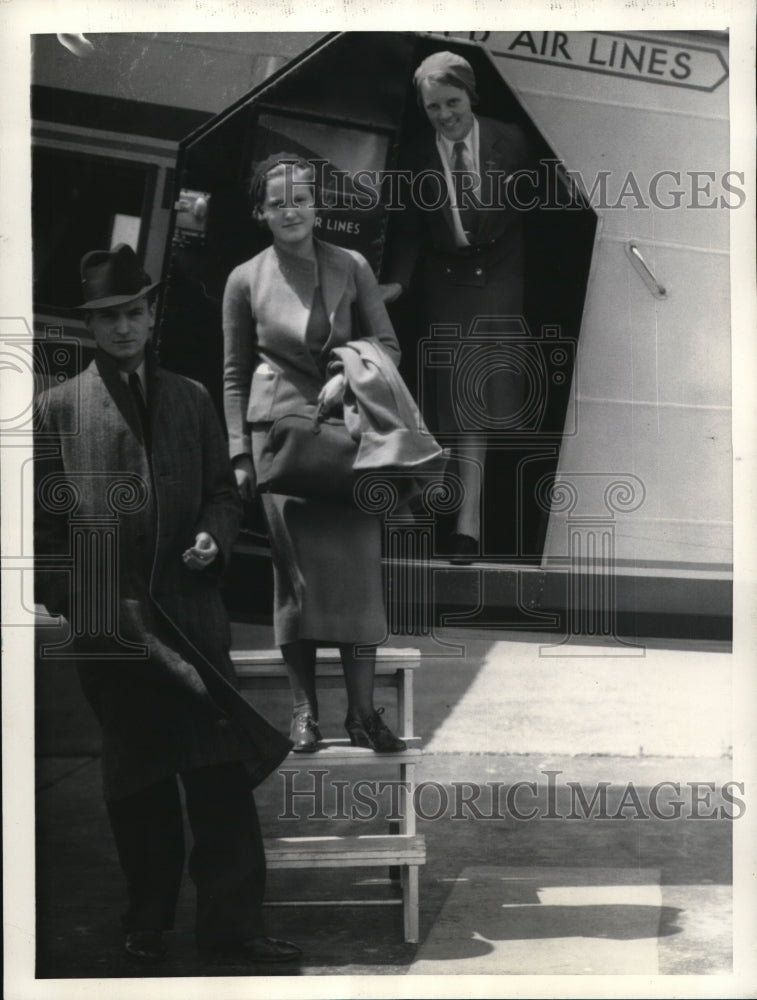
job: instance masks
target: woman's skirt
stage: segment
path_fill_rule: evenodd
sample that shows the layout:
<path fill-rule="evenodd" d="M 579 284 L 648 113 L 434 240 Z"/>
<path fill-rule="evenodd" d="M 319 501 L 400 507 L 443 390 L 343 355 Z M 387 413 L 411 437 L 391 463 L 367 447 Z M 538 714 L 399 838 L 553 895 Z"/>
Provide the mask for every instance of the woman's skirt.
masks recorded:
<path fill-rule="evenodd" d="M 378 644 L 387 637 L 381 557 L 381 521 L 377 516 L 365 513 L 350 506 L 276 494 L 265 493 L 261 497 L 271 545 L 274 576 L 274 631 L 276 644 L 280 646 L 298 640 L 311 640 L 323 645 L 353 644 Z M 254 425 L 252 433 L 253 464 L 257 461 L 265 439 L 268 425 Z"/>

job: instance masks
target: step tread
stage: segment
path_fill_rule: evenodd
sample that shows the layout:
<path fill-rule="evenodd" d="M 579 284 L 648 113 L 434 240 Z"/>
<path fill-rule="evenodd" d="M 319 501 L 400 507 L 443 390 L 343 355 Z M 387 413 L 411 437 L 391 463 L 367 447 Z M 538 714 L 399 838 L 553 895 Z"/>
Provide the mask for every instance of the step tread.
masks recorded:
<path fill-rule="evenodd" d="M 266 861 L 268 867 L 283 867 L 289 862 L 300 864 L 310 864 L 315 867 L 342 864 L 353 860 L 360 864 L 374 862 L 378 864 L 390 864 L 402 862 L 417 864 L 425 863 L 426 854 L 425 839 L 424 835 L 390 834 L 386 835 L 295 837 L 270 838 L 265 840 Z"/>
<path fill-rule="evenodd" d="M 342 763 L 359 765 L 404 763 L 409 762 L 417 763 L 423 755 L 423 750 L 419 747 L 410 746 L 404 751 L 388 754 L 376 754 L 372 749 L 352 746 L 347 739 L 322 740 L 318 749 L 311 752 L 291 752 L 286 759 L 287 766 L 299 760 L 316 765 L 320 760 L 329 764 Z M 420 737 L 403 737 L 409 743 L 418 742 Z"/>
<path fill-rule="evenodd" d="M 278 650 L 249 650 L 241 649 L 231 651 L 231 659 L 239 676 L 283 676 L 285 668 L 283 658 Z M 401 670 L 413 670 L 420 666 L 421 655 L 419 650 L 410 648 L 382 648 L 377 651 L 376 666 L 376 673 L 391 673 Z M 342 666 L 338 651 L 334 649 L 324 649 L 318 651 L 316 664 L 318 672 L 322 674 L 342 673 Z"/>

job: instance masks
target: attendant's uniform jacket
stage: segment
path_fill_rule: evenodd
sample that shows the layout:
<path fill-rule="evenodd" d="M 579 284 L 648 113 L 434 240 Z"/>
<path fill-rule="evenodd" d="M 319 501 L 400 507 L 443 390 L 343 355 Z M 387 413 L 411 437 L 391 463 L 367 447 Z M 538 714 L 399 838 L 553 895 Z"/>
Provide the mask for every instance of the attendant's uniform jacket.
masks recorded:
<path fill-rule="evenodd" d="M 501 299 L 509 298 L 507 287 L 521 277 L 522 267 L 517 258 L 522 256 L 522 213 L 514 203 L 515 199 L 508 187 L 514 174 L 530 163 L 529 143 L 519 125 L 479 117 L 480 208 L 476 234 L 470 247 L 459 247 L 456 242 L 450 197 L 439 198 L 439 183 L 445 184 L 444 170 L 434 132 L 429 132 L 407 151 L 402 167 L 411 171 L 419 186 L 416 197 L 408 199 L 397 219 L 387 252 L 385 280 L 409 286 L 419 257 L 432 260 L 446 277 L 445 301 L 455 302 L 456 286 L 467 285 L 483 288 L 495 275 L 487 273 L 504 259 L 518 265 L 517 273 L 497 274 Z"/>
<path fill-rule="evenodd" d="M 120 799 L 180 771 L 232 760 L 244 760 L 253 786 L 277 766 L 292 746 L 239 695 L 230 656 L 230 627 L 218 588 L 217 569 L 189 570 L 181 558 L 200 530 L 211 534 L 220 548 L 219 566 L 228 561 L 242 512 L 219 423 L 205 388 L 187 378 L 158 369 L 148 357 L 147 386 L 151 446 L 146 447 L 134 398 L 111 358 L 101 352 L 79 376 L 42 394 L 39 404 L 36 475 L 36 512 L 37 598 L 52 612 L 84 624 L 75 640 L 83 689 L 99 718 L 103 732 L 103 768 L 106 799 Z M 88 578 L 81 553 L 72 560 L 71 545 L 76 524 L 101 535 L 103 523 L 112 524 L 117 510 L 117 544 L 114 550 L 116 634 L 109 637 L 99 625 L 88 637 L 88 600 L 102 600 L 107 581 L 95 580 L 96 595 L 86 592 Z M 124 643 L 147 648 L 138 658 L 125 655 Z M 64 568 L 51 568 L 56 557 Z"/>
<path fill-rule="evenodd" d="M 392 223 L 385 261 L 384 280 L 409 287 L 414 280 L 418 291 L 417 338 L 430 338 L 434 325 L 458 330 L 450 336 L 458 342 L 482 334 L 475 322 L 481 317 L 521 317 L 523 310 L 524 261 L 523 212 L 517 208 L 511 187 L 514 173 L 530 165 L 530 146 L 520 126 L 479 117 L 480 208 L 471 246 L 457 246 L 450 197 L 439 198 L 439 184 L 447 185 L 435 135 L 431 130 L 407 152 L 401 165 L 415 176 L 414 195 Z M 449 368 L 423 373 L 431 378 L 423 395 L 432 402 L 424 415 L 435 433 L 486 430 L 458 404 L 462 396 L 478 395 L 474 387 L 456 387 L 453 368 L 469 365 L 482 372 L 476 358 L 469 357 L 470 352 L 482 349 L 480 342 L 460 347 L 444 344 L 456 358 Z M 505 364 L 479 391 L 494 421 L 519 412 L 524 389 L 521 375 L 508 375 Z"/>

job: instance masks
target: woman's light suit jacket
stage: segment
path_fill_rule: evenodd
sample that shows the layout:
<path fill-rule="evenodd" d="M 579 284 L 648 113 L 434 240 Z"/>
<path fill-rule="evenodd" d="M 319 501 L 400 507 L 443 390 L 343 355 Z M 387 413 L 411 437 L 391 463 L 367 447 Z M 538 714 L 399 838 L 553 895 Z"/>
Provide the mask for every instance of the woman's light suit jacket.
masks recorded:
<path fill-rule="evenodd" d="M 317 361 L 305 340 L 316 281 L 314 267 L 307 267 L 307 262 L 273 246 L 234 269 L 228 279 L 224 293 L 223 316 L 225 358 L 224 369 L 224 400 L 231 458 L 251 453 L 250 424 L 270 421 L 315 402 L 327 378 L 326 366 L 331 349 L 361 337 L 376 337 L 395 363 L 399 363 L 400 349 L 371 267 L 360 253 L 315 240 L 318 277 L 331 331 Z"/>

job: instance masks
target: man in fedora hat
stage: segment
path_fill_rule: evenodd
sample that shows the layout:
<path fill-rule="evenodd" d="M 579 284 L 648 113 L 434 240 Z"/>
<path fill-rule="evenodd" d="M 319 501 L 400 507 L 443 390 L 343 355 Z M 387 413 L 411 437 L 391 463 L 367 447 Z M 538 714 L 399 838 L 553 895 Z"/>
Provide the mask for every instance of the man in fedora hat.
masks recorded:
<path fill-rule="evenodd" d="M 165 957 L 163 932 L 171 929 L 184 865 L 183 822 L 176 776 L 181 777 L 193 841 L 188 867 L 197 890 L 196 940 L 201 949 L 233 952 L 253 962 L 282 962 L 300 955 L 295 945 L 266 937 L 262 915 L 266 860 L 251 789 L 277 767 L 292 746 L 239 695 L 229 654 L 230 632 L 217 581 L 239 527 L 240 506 L 223 436 L 209 395 L 201 385 L 157 367 L 149 343 L 155 319 L 155 286 L 129 246 L 120 245 L 109 251 L 91 251 L 81 261 L 84 315 L 97 347 L 95 359 L 78 377 L 44 392 L 39 402 L 36 537 L 38 599 L 52 612 L 68 619 L 82 686 L 101 724 L 103 785 L 108 813 L 127 886 L 128 905 L 123 921 L 127 957 L 148 963 Z"/>

